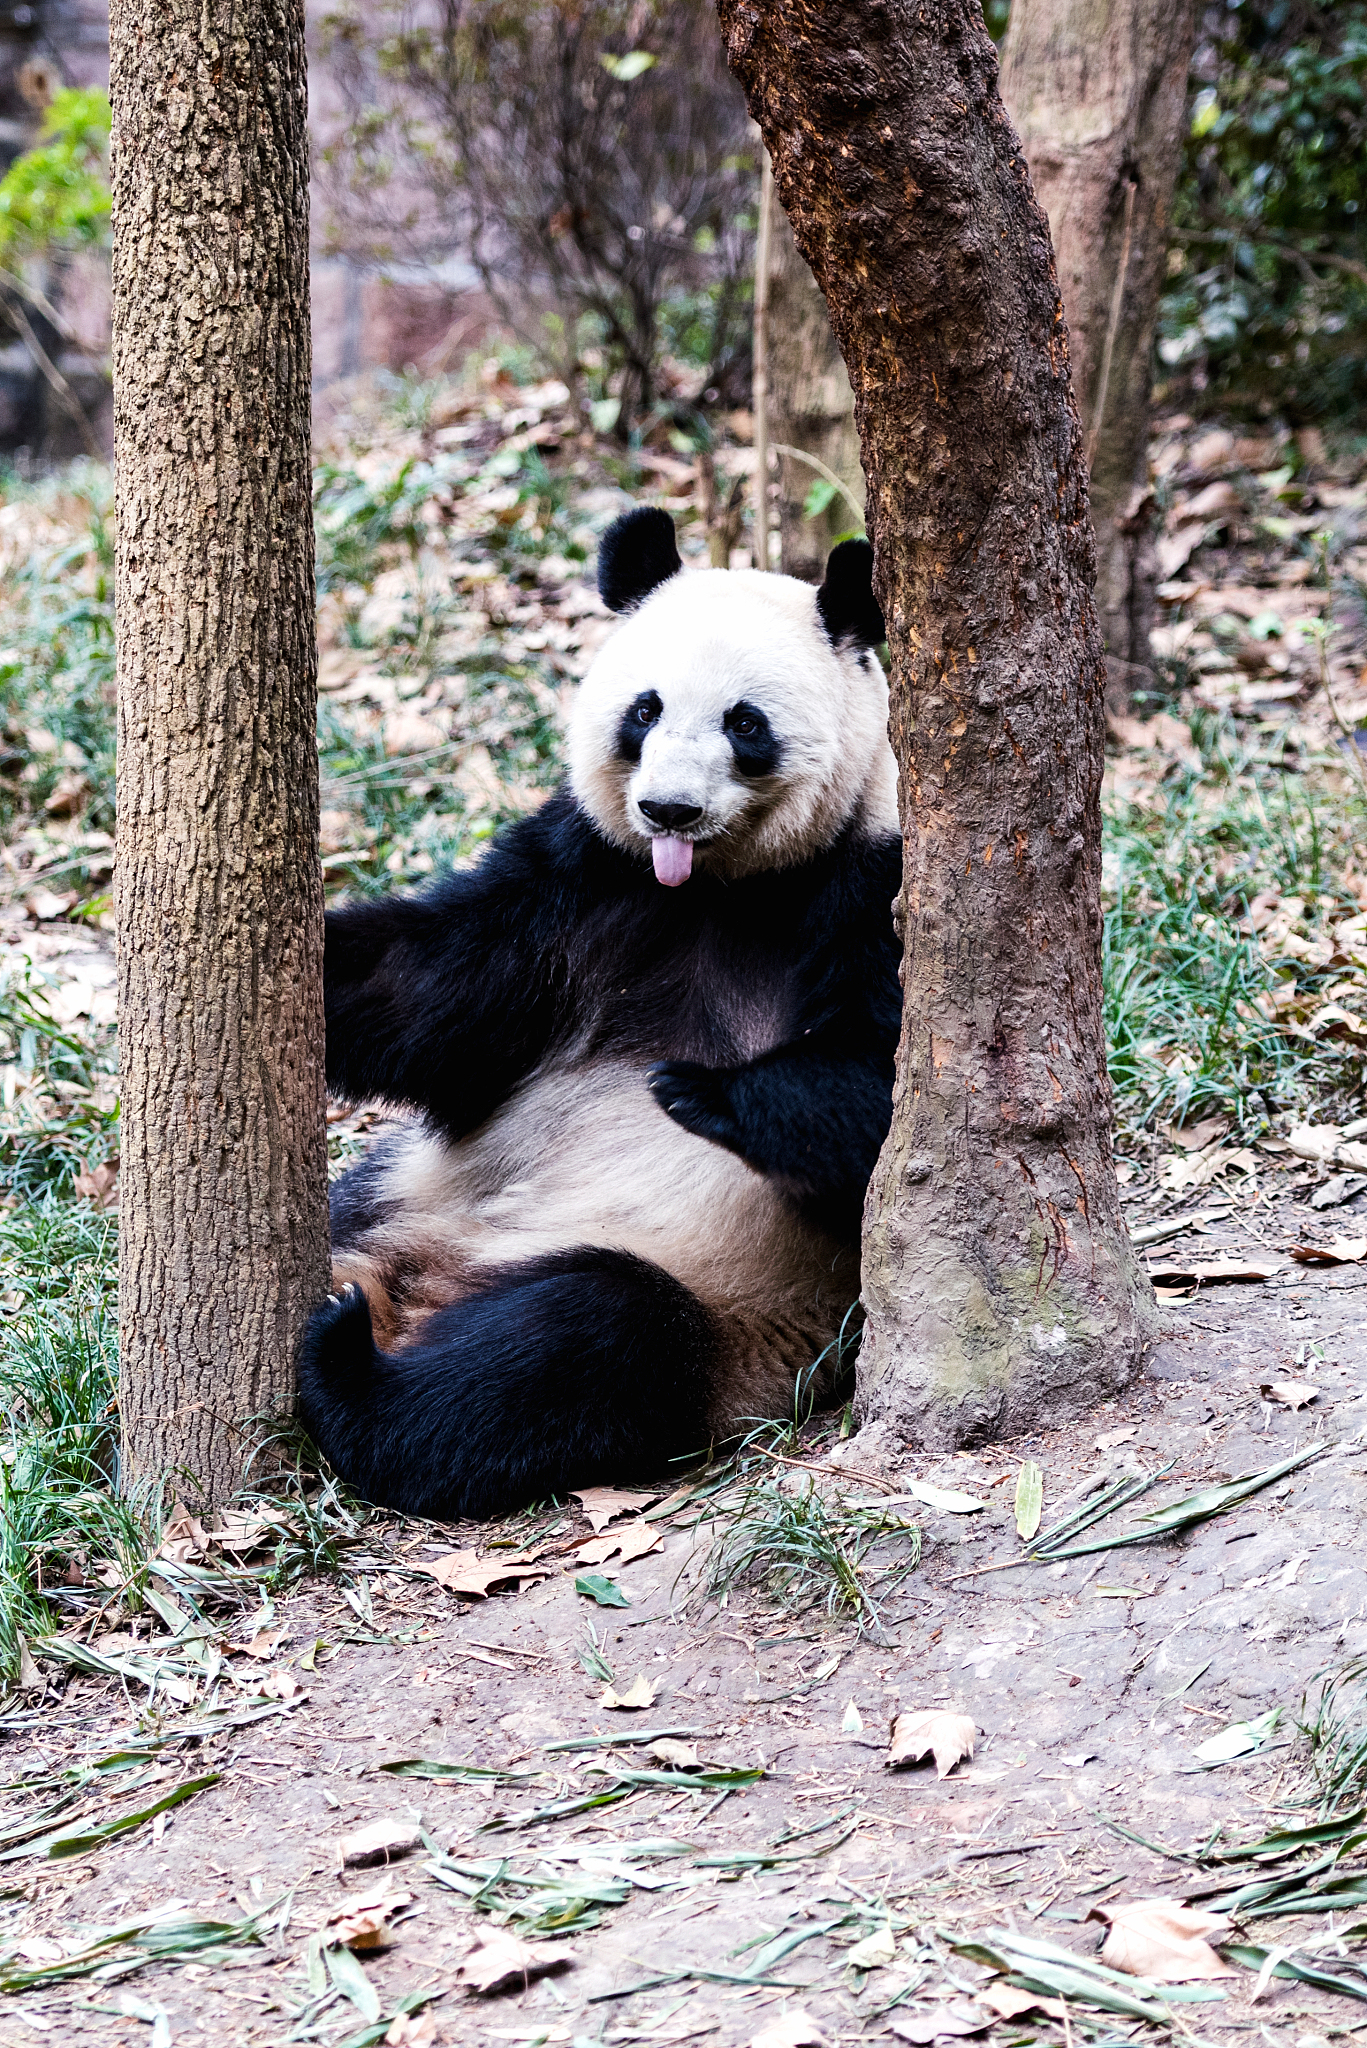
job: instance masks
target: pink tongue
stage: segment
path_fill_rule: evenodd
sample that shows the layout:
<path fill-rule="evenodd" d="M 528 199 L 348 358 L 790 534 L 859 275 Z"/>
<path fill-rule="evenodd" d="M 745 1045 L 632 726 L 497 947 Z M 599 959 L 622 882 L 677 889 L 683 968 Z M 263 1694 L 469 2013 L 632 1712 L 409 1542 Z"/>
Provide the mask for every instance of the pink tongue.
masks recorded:
<path fill-rule="evenodd" d="M 693 850 L 693 843 L 674 836 L 656 836 L 651 842 L 654 871 L 659 882 L 668 887 L 676 887 L 687 881 L 691 873 Z"/>

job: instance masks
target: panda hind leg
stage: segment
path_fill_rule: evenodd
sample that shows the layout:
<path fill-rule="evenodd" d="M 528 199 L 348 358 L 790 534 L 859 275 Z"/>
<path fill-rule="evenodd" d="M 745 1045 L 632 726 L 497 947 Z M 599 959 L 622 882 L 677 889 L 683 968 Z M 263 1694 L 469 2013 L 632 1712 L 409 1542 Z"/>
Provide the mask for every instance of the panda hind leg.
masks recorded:
<path fill-rule="evenodd" d="M 486 1287 L 429 1317 L 415 1343 L 388 1354 L 376 1348 L 366 1296 L 353 1286 L 328 1299 L 311 1320 L 301 1355 L 301 1411 L 315 1441 L 347 1483 L 369 1499 L 395 1510 L 440 1518 L 479 1517 L 508 1511 L 579 1485 L 645 1478 L 706 1445 L 709 1396 L 719 1352 L 715 1320 L 691 1292 L 661 1268 L 623 1252 L 585 1248 L 542 1257 L 500 1272 Z"/>

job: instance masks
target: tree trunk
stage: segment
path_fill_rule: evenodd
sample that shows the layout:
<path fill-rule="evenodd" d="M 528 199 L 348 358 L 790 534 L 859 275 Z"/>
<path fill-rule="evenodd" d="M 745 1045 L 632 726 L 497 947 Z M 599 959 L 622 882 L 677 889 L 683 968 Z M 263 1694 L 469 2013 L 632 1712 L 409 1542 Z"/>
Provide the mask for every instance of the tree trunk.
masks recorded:
<path fill-rule="evenodd" d="M 905 1011 L 896 1069 L 893 1123 L 867 1198 L 863 1272 L 867 1327 L 859 1369 L 857 1411 L 891 1438 L 952 1445 L 1078 1411 L 1127 1381 L 1154 1320 L 1152 1291 L 1137 1271 L 1118 1207 L 1101 1007 L 1099 878 L 1104 664 L 1092 597 L 1093 551 L 1080 427 L 1070 387 L 1067 336 L 1044 220 L 997 90 L 997 59 L 976 0 L 718 0 L 730 56 L 773 157 L 780 196 L 825 295 L 853 388 L 891 667 L 891 733 L 899 764 L 904 841 Z"/>
<path fill-rule="evenodd" d="M 1069 328 L 1074 384 L 1086 432 L 1091 504 L 1098 549 L 1097 602 L 1115 699 L 1124 701 L 1135 684 L 1148 681 L 1156 583 L 1155 516 L 1146 476 L 1153 334 L 1165 266 L 1169 209 L 1181 161 L 1187 77 L 1196 31 L 1194 0 L 1015 0 L 1002 57 L 1001 92 L 1019 132 L 1038 200 L 1048 215 Z"/>
<path fill-rule="evenodd" d="M 784 573 L 819 583 L 827 556 L 837 536 L 860 526 L 864 491 L 850 385 L 844 362 L 831 330 L 825 300 L 811 270 L 798 251 L 787 216 L 776 207 L 771 239 L 769 329 L 770 442 L 778 448 L 782 483 L 780 502 L 781 565 Z M 837 492 L 822 511 L 809 518 L 803 509 L 814 484 L 824 480 L 823 469 L 841 481 L 856 503 Z M 799 459 L 791 450 L 815 459 L 821 469 Z"/>
<path fill-rule="evenodd" d="M 299 0 L 248 0 L 227 16 L 182 0 L 115 0 L 112 16 L 115 427 L 119 710 L 117 898 L 122 1095 L 120 1351 L 125 1485 L 177 1470 L 216 1502 L 240 1485 L 251 1416 L 290 1405 L 298 1335 L 327 1283 L 321 877 L 317 855 L 316 659 L 310 476 L 310 358 L 304 9 Z"/>

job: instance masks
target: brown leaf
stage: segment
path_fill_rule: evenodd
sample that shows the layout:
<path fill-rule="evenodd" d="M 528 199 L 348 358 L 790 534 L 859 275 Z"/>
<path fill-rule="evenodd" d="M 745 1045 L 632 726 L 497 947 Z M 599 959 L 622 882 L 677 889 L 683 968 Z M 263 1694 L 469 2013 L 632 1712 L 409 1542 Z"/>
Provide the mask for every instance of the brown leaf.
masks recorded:
<path fill-rule="evenodd" d="M 948 2004 L 942 2003 L 925 2011 L 895 2012 L 890 2022 L 892 2031 L 899 2039 L 915 2044 L 928 2044 L 938 2039 L 971 2036 L 986 2031 L 992 2024 L 992 2016 L 965 2000 Z"/>
<path fill-rule="evenodd" d="M 1226 1135 L 1230 1127 L 1230 1119 L 1226 1116 L 1214 1116 L 1186 1125 L 1168 1124 L 1162 1127 L 1162 1134 L 1171 1142 L 1188 1151 L 1199 1151 Z"/>
<path fill-rule="evenodd" d="M 46 888 L 39 887 L 23 900 L 25 909 L 36 922 L 48 922 L 63 918 L 77 900 L 77 892 L 73 891 L 57 894 Z"/>
<path fill-rule="evenodd" d="M 72 1180 L 73 1192 L 79 1197 L 90 1201 L 97 1207 L 103 1209 L 113 1206 L 117 1201 L 118 1159 L 100 1163 L 92 1170 L 83 1161 L 81 1172 Z"/>
<path fill-rule="evenodd" d="M 893 1725 L 891 1747 L 886 1762 L 893 1767 L 921 1762 L 927 1755 L 933 1755 L 938 1777 L 942 1779 L 962 1760 L 973 1758 L 976 1727 L 970 1718 L 944 1710 L 936 1709 L 899 1715 Z"/>
<path fill-rule="evenodd" d="M 796 2007 L 768 2021 L 751 2040 L 750 2048 L 826 2048 L 827 2037 L 816 2020 L 804 2008 Z"/>
<path fill-rule="evenodd" d="M 608 1534 L 592 1539 L 581 1547 L 577 1554 L 577 1561 L 586 1564 L 602 1564 L 616 1555 L 622 1566 L 661 1547 L 663 1540 L 661 1534 L 639 1518 Z"/>
<path fill-rule="evenodd" d="M 1060 1999 L 1043 1996 L 1001 1982 L 988 1984 L 975 1992 L 975 1998 L 981 2003 L 988 2006 L 1002 2018 L 1012 2019 L 1028 2011 L 1041 2010 L 1060 2020 L 1064 2015 L 1064 2002 Z"/>
<path fill-rule="evenodd" d="M 486 1995 L 516 1985 L 524 1989 L 533 1978 L 555 1971 L 572 1963 L 574 1954 L 562 1944 L 530 1943 L 504 1929 L 481 1930 L 479 1943 L 458 1966 L 457 1975 L 469 1991 L 478 1995 Z"/>
<path fill-rule="evenodd" d="M 1319 1390 L 1313 1383 L 1287 1380 L 1278 1382 L 1261 1384 L 1260 1389 L 1263 1398 L 1277 1401 L 1296 1411 L 1317 1398 Z"/>
<path fill-rule="evenodd" d="M 1330 1266 L 1342 1263 L 1357 1263 L 1367 1258 L 1367 1237 L 1335 1239 L 1325 1246 L 1295 1245 L 1290 1247 L 1290 1257 L 1298 1263 L 1319 1266 Z"/>
<path fill-rule="evenodd" d="M 633 1513 L 638 1515 L 662 1497 L 661 1489 L 653 1492 L 625 1491 L 609 1487 L 594 1487 L 575 1491 L 572 1497 L 578 1499 L 595 1532 L 600 1532 L 620 1516 Z"/>
<path fill-rule="evenodd" d="M 1154 1286 L 1176 1287 L 1233 1282 L 1264 1282 L 1281 1270 L 1280 1262 L 1268 1260 L 1245 1260 L 1229 1258 L 1203 1261 L 1171 1261 L 1149 1265 L 1146 1269 Z"/>
<path fill-rule="evenodd" d="M 1216 1953 L 1205 1936 L 1228 1933 L 1229 1921 L 1222 1916 L 1160 1898 L 1094 1907 L 1087 1917 L 1108 1924 L 1109 1931 L 1100 1955 L 1104 1963 L 1123 1972 L 1157 1982 L 1176 1983 L 1237 1975 L 1235 1968 Z"/>
<path fill-rule="evenodd" d="M 655 1701 L 657 1688 L 643 1675 L 638 1675 L 621 1695 L 611 1686 L 605 1687 L 598 1704 L 605 1709 L 635 1711 L 651 1707 Z"/>
<path fill-rule="evenodd" d="M 324 1932 L 325 1943 L 346 1946 L 355 1950 L 371 1950 L 381 1946 L 386 1936 L 386 1922 L 393 1913 L 411 1902 L 412 1893 L 389 1890 L 390 1880 L 386 1878 L 383 1883 L 372 1891 L 351 1899 L 328 1918 Z"/>
<path fill-rule="evenodd" d="M 292 1673 L 284 1669 L 278 1669 L 267 1673 L 257 1689 L 264 1696 L 287 1702 L 298 1697 L 302 1691 L 302 1686 Z"/>
<path fill-rule="evenodd" d="M 209 1540 L 201 1523 L 182 1502 L 176 1500 L 155 1555 L 181 1564 L 203 1555 L 207 1551 Z"/>
<path fill-rule="evenodd" d="M 686 1771 L 700 1770 L 702 1766 L 696 1745 L 672 1738 L 661 1738 L 650 1747 L 647 1753 L 652 1757 L 669 1768 Z"/>
<path fill-rule="evenodd" d="M 24 1692 L 43 1692 L 46 1682 L 31 1653 L 28 1641 L 22 1635 L 18 1637 L 19 1659 L 18 1689 Z"/>
<path fill-rule="evenodd" d="M 259 1548 L 274 1546 L 289 1525 L 283 1517 L 236 1510 L 225 1510 L 222 1515 L 222 1527 L 208 1533 L 209 1545 L 237 1556 L 246 1555 Z"/>
<path fill-rule="evenodd" d="M 1095 1440 L 1096 1449 L 1103 1452 L 1116 1448 L 1132 1440 L 1138 1434 L 1138 1425 L 1127 1425 L 1104 1433 Z"/>
<path fill-rule="evenodd" d="M 432 1577 L 446 1590 L 472 1597 L 485 1598 L 491 1587 L 509 1580 L 521 1581 L 547 1577 L 549 1570 L 518 1553 L 501 1558 L 481 1558 L 473 1549 L 448 1552 L 430 1564 L 415 1567 L 419 1572 Z"/>
<path fill-rule="evenodd" d="M 418 2014 L 399 2013 L 395 2016 L 383 2038 L 386 2048 L 429 2048 L 438 2041 L 437 2020 L 434 2012 L 428 2008 Z"/>
<path fill-rule="evenodd" d="M 385 1818 L 371 1823 L 341 1839 L 339 1846 L 341 1861 L 345 1866 L 357 1866 L 384 1861 L 409 1853 L 421 1846 L 421 1831 L 410 1821 Z"/>
<path fill-rule="evenodd" d="M 241 1646 L 245 1655 L 266 1662 L 272 1661 L 278 1646 L 288 1632 L 284 1624 L 271 1629 L 259 1631 L 248 1644 Z"/>

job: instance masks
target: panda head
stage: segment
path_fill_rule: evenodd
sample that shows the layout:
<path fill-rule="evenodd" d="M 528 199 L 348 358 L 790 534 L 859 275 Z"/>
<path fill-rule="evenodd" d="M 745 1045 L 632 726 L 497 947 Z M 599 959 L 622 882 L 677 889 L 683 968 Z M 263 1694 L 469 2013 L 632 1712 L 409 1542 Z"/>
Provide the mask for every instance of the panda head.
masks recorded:
<path fill-rule="evenodd" d="M 887 735 L 887 693 L 882 669 L 870 651 L 885 635 L 871 583 L 872 552 L 867 541 L 845 541 L 832 552 L 820 590 L 780 574 L 716 570 L 683 573 L 671 520 L 662 510 L 643 508 L 621 516 L 602 537 L 598 576 L 603 600 L 624 619 L 592 664 L 583 682 L 569 727 L 570 782 L 579 803 L 609 841 L 652 861 L 659 882 L 676 887 L 698 869 L 725 878 L 797 864 L 827 846 L 852 822 L 871 835 L 897 831 L 895 767 Z"/>

